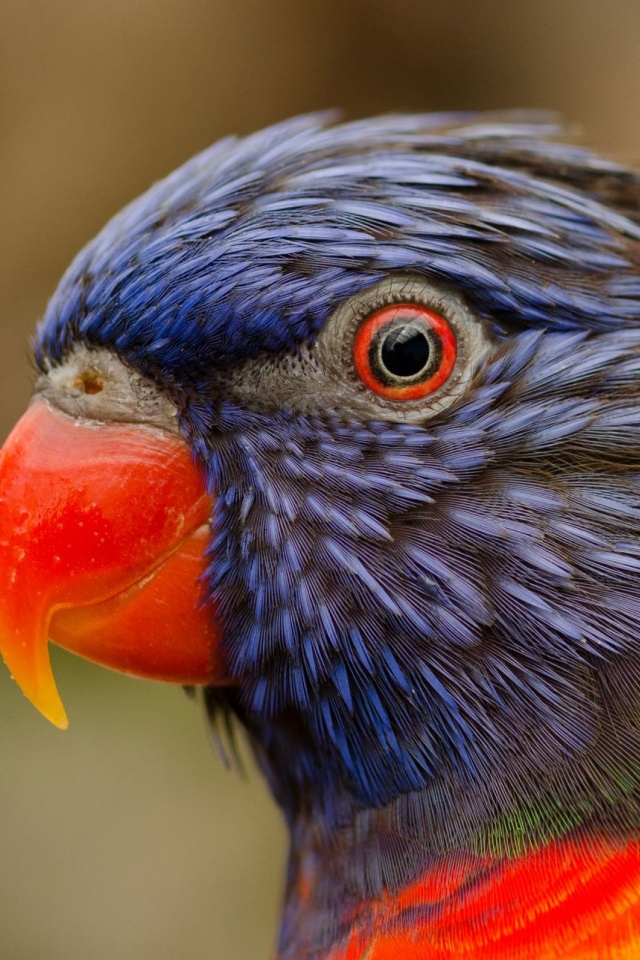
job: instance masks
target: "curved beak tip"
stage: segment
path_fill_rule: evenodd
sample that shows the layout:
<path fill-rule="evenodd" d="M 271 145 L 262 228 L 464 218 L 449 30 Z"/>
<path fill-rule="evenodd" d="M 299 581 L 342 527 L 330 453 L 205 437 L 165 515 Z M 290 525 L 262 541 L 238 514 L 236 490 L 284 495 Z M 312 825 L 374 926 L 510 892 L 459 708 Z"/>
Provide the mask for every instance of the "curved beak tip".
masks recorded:
<path fill-rule="evenodd" d="M 48 644 L 50 640 L 81 656 L 129 674 L 177 683 L 210 683 L 222 672 L 218 659 L 218 628 L 210 612 L 199 609 L 200 581 L 207 564 L 206 551 L 212 500 L 185 444 L 178 437 L 160 436 L 143 428 L 123 424 L 94 427 L 81 424 L 37 401 L 29 408 L 4 445 L 0 457 L 0 645 L 5 664 L 27 698 L 54 726 L 65 730 L 69 724 L 50 666 Z"/>
<path fill-rule="evenodd" d="M 30 689 L 31 684 L 22 681 L 11 672 L 11 678 L 18 686 L 24 695 L 42 715 L 46 719 L 59 729 L 66 730 L 69 725 L 68 718 L 52 676 L 50 682 L 45 686 L 41 686 L 35 690 Z"/>
<path fill-rule="evenodd" d="M 38 707 L 38 708 L 45 718 L 51 722 L 54 726 L 61 730 L 65 730 L 68 729 L 69 723 L 66 712 L 61 702 L 60 703 L 46 708 Z"/>

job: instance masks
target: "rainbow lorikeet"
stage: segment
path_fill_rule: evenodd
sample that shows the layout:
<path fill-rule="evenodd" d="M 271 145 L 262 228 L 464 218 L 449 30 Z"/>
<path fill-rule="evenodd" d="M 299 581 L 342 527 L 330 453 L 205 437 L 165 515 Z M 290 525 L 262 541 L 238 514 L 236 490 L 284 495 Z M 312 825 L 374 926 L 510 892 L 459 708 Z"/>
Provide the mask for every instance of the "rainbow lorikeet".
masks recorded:
<path fill-rule="evenodd" d="M 49 304 L 34 341 L 39 374 L 33 403 L 5 444 L 0 460 L 0 640 L 7 665 L 27 696 L 59 727 L 67 723 L 48 660 L 47 639 L 120 670 L 202 688 L 210 717 L 238 717 L 291 830 L 291 853 L 278 950 L 279 960 L 629 960 L 640 957 L 640 404 L 640 175 L 555 140 L 558 131 L 545 117 L 391 116 L 336 126 L 327 116 L 292 120 L 242 140 L 227 139 L 195 158 L 122 211 L 76 258 Z"/>

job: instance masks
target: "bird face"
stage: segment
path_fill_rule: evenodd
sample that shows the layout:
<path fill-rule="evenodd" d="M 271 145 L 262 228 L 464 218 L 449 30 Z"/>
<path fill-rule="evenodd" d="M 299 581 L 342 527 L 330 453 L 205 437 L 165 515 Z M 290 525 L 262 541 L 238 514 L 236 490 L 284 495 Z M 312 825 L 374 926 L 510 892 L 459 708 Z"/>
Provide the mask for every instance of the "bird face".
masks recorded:
<path fill-rule="evenodd" d="M 332 127 L 317 119 L 290 122 L 242 141 L 225 142 L 190 162 L 126 209 L 78 256 L 54 296 L 36 337 L 37 398 L 3 452 L 3 534 L 7 539 L 1 630 L 7 663 L 29 696 L 60 723 L 60 705 L 38 693 L 48 637 L 110 665 L 159 678 L 206 685 L 210 711 L 231 710 L 247 728 L 262 767 L 292 823 L 308 814 L 333 825 L 416 795 L 434 848 L 547 836 L 574 818 L 602 817 L 613 830 L 635 823 L 638 744 L 637 570 L 640 562 L 638 374 L 640 363 L 639 181 L 630 172 L 544 138 L 555 131 L 541 122 L 479 124 L 460 118 L 391 118 Z M 25 501 L 29 518 L 15 526 L 15 509 Z M 56 560 L 71 528 L 70 555 Z M 176 592 L 158 614 L 165 589 Z"/>

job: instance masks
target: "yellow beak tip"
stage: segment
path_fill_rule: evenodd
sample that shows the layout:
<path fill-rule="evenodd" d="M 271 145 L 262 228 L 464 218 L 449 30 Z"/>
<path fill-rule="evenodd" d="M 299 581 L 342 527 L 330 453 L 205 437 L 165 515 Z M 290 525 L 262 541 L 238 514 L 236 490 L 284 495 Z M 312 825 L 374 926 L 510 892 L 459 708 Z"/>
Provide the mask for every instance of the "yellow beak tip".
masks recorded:
<path fill-rule="evenodd" d="M 68 719 L 64 708 L 60 702 L 57 704 L 52 704 L 42 705 L 34 702 L 34 704 L 43 716 L 56 727 L 61 730 L 66 730 L 69 725 Z"/>
<path fill-rule="evenodd" d="M 47 720 L 60 730 L 66 730 L 69 724 L 65 709 L 55 687 L 45 695 L 27 693 L 20 683 L 19 685 L 28 700 L 32 703 L 41 714 Z"/>
<path fill-rule="evenodd" d="M 60 730 L 64 730 L 68 729 L 69 723 L 66 714 L 56 720 L 49 718 L 54 725 Z"/>

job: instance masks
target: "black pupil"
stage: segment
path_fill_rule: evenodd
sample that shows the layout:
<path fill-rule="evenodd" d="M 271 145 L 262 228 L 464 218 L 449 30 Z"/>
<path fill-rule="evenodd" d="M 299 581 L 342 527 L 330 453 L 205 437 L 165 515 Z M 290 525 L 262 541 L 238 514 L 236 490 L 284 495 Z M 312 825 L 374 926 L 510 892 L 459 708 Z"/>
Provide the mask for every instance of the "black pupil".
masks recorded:
<path fill-rule="evenodd" d="M 380 353 L 380 357 L 383 367 L 392 375 L 399 378 L 413 377 L 424 369 L 429 360 L 431 351 L 429 341 L 425 332 L 421 327 L 411 323 L 403 323 L 395 326 L 384 335 Z"/>

